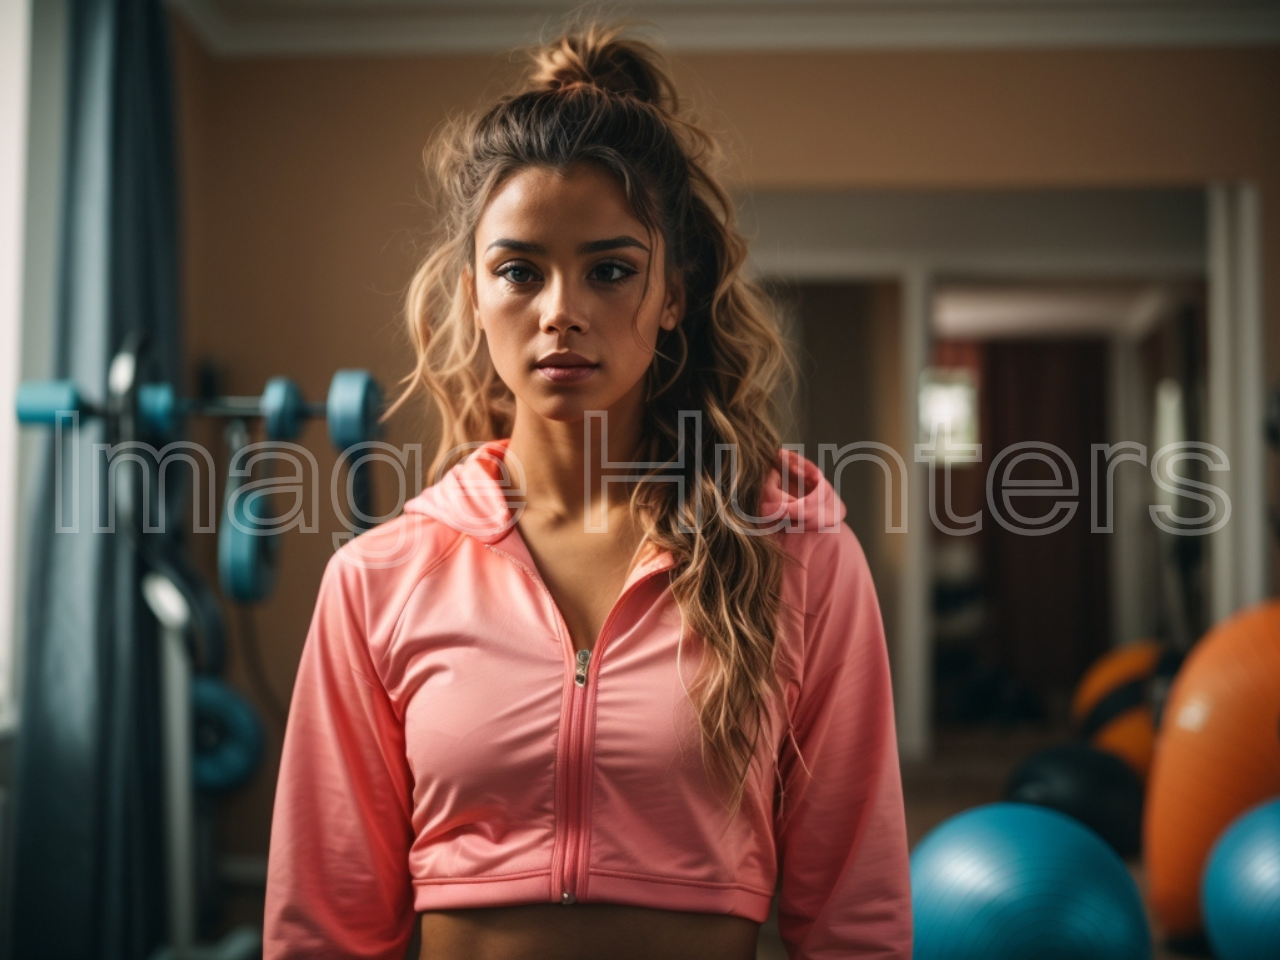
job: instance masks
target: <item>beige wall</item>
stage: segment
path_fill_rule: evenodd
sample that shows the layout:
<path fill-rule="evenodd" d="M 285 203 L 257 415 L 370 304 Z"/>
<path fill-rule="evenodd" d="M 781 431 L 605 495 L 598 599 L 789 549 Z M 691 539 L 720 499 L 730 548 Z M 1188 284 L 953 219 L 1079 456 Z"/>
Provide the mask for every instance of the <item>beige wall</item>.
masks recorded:
<path fill-rule="evenodd" d="M 1264 200 L 1268 382 L 1280 381 L 1280 239 L 1280 164 L 1280 49 L 1098 50 L 690 54 L 679 57 L 678 78 L 728 138 L 738 185 L 763 188 L 974 187 L 1197 184 L 1217 177 L 1248 177 L 1260 183 Z M 258 393 L 269 374 L 292 375 L 312 398 L 323 398 L 332 369 L 368 365 L 388 387 L 409 369 L 410 354 L 396 318 L 401 294 L 415 259 L 414 244 L 424 224 L 416 199 L 421 149 L 444 114 L 498 90 L 515 69 L 505 58 L 475 55 L 422 58 L 210 60 L 180 25 L 176 31 L 183 131 L 186 295 L 190 362 L 212 357 L 232 370 L 231 392 Z M 320 570 L 331 549 L 327 539 L 292 535 L 286 541 L 276 597 L 254 613 L 272 684 L 287 693 L 306 632 Z M 265 853 L 279 736 L 274 733 L 260 780 L 224 804 L 224 845 L 234 853 Z M 416 440 L 418 426 L 401 417 L 387 440 Z M 327 471 L 332 462 L 319 427 L 307 434 Z M 212 536 L 196 542 L 206 570 L 214 570 Z M 237 660 L 230 676 L 244 690 L 245 673 Z"/>
<path fill-rule="evenodd" d="M 818 460 L 820 444 L 844 446 L 855 440 L 881 442 L 900 450 L 902 433 L 900 314 L 898 285 L 890 281 L 842 282 L 780 284 L 772 294 L 791 309 L 798 320 L 801 374 L 806 386 L 798 432 L 787 440 L 802 443 L 807 456 Z M 903 538 L 885 532 L 895 519 L 885 511 L 886 484 L 880 466 L 865 461 L 846 466 L 838 484 L 847 509 L 846 519 L 862 543 L 875 582 L 892 654 L 896 649 L 897 585 L 901 577 Z"/>

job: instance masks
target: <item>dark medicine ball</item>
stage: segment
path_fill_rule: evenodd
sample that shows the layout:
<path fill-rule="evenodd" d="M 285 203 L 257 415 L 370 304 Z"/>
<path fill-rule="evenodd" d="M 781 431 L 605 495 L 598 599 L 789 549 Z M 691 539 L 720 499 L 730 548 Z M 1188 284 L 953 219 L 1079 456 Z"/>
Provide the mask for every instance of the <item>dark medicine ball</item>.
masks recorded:
<path fill-rule="evenodd" d="M 1143 784 L 1131 767 L 1114 755 L 1085 744 L 1073 743 L 1047 748 L 1024 761 L 1012 774 L 1005 792 L 1005 800 L 1040 805 L 1067 814 L 1096 832 L 1123 858 L 1135 858 L 1140 851 L 1143 807 Z"/>

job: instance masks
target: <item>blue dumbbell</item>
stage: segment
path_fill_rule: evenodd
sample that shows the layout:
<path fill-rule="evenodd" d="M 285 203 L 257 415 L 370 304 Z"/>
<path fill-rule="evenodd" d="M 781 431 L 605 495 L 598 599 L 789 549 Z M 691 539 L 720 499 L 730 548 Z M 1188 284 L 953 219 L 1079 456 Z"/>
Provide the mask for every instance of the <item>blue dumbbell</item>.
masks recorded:
<path fill-rule="evenodd" d="M 381 403 L 381 390 L 376 382 L 366 370 L 351 369 L 337 371 L 332 379 L 326 403 L 326 409 L 330 439 L 334 446 L 341 452 L 350 447 L 374 438 L 378 432 L 377 414 Z"/>
<path fill-rule="evenodd" d="M 378 431 L 377 417 L 382 397 L 378 384 L 366 370 L 350 369 L 335 372 L 325 404 L 306 402 L 298 385 L 281 376 L 269 380 L 261 397 L 221 397 L 201 402 L 179 398 L 170 383 L 141 384 L 137 391 L 137 417 L 142 433 L 165 439 L 177 437 L 189 413 L 213 416 L 263 417 L 268 440 L 292 440 L 298 436 L 305 418 L 326 417 L 331 441 L 340 451 L 375 437 Z M 16 400 L 17 419 L 23 424 L 53 426 L 61 415 L 102 416 L 104 408 L 87 400 L 72 380 L 28 381 L 19 385 Z"/>
<path fill-rule="evenodd" d="M 47 381 L 29 381 L 19 384 L 16 399 L 16 409 L 19 423 L 24 424 L 53 426 L 60 415 L 76 414 L 94 416 L 101 415 L 101 409 L 89 403 L 82 397 L 76 384 L 68 379 Z"/>
<path fill-rule="evenodd" d="M 19 424 L 53 426 L 60 417 L 73 413 L 81 416 L 94 417 L 102 416 L 105 412 L 102 407 L 86 400 L 75 383 L 69 380 L 27 381 L 19 385 L 16 398 L 16 410 Z M 137 395 L 137 414 L 144 433 L 164 438 L 176 436 L 180 431 L 186 411 L 185 406 L 177 397 L 171 385 L 164 383 L 140 385 Z"/>

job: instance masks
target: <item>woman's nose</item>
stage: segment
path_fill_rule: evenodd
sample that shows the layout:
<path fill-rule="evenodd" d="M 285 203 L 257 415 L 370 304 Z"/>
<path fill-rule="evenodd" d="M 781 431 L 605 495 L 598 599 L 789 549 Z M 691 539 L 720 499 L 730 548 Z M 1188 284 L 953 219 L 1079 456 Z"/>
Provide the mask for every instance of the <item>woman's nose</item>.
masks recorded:
<path fill-rule="evenodd" d="M 553 279 L 544 289 L 544 294 L 540 326 L 544 332 L 563 332 L 569 329 L 576 329 L 580 332 L 585 332 L 588 325 L 580 297 L 571 284 L 562 279 Z"/>

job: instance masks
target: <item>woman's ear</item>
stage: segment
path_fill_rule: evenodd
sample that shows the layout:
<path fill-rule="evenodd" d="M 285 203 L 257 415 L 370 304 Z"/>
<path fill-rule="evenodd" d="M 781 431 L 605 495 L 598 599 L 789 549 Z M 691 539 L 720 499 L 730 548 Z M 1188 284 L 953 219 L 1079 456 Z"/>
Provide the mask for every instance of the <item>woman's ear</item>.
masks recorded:
<path fill-rule="evenodd" d="M 677 273 L 668 278 L 667 284 L 666 297 L 660 322 L 662 328 L 669 331 L 674 329 L 684 317 L 686 310 L 686 296 L 682 277 Z"/>
<path fill-rule="evenodd" d="M 459 284 L 472 318 L 473 325 L 479 330 L 483 331 L 483 327 L 477 307 L 478 298 L 475 283 L 475 274 L 471 267 L 468 265 L 463 267 L 459 280 Z"/>

